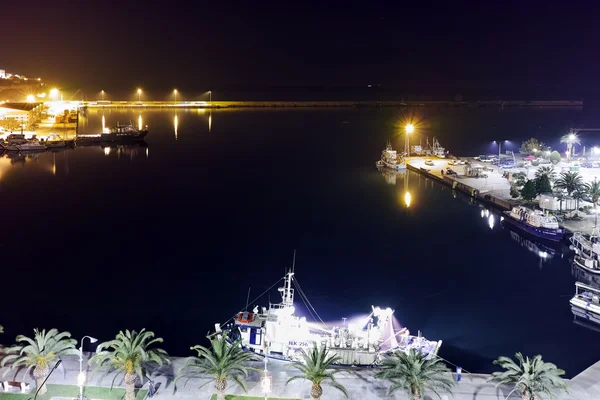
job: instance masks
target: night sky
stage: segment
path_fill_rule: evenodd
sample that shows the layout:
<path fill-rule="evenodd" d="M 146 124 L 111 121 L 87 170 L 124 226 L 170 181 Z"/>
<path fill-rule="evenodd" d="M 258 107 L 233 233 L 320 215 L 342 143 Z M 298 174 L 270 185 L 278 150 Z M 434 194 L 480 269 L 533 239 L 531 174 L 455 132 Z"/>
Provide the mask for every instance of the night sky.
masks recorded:
<path fill-rule="evenodd" d="M 224 87 L 262 88 L 276 86 L 362 86 L 405 87 L 428 91 L 490 91 L 506 89 L 541 88 L 572 93 L 596 91 L 600 59 L 599 6 L 593 2 L 566 3 L 550 2 L 409 2 L 259 2 L 97 1 L 91 2 L 29 1 L 25 10 L 23 3 L 11 2 L 2 5 L 0 21 L 3 37 L 0 46 L 0 68 L 33 76 L 42 75 L 47 82 L 80 88 L 89 91 L 118 90 L 140 86 L 154 90 L 169 90 L 175 87 L 201 91 Z"/>

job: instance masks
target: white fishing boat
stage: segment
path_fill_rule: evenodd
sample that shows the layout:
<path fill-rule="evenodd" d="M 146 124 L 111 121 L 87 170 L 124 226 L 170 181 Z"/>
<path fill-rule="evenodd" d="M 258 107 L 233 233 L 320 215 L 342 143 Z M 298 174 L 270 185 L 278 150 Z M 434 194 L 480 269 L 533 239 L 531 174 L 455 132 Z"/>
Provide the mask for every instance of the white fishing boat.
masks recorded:
<path fill-rule="evenodd" d="M 440 158 L 445 158 L 446 156 L 446 152 L 445 148 L 441 147 L 441 146 L 436 138 L 434 137 L 433 139 L 432 154 L 437 157 Z"/>
<path fill-rule="evenodd" d="M 406 164 L 402 157 L 398 157 L 397 151 L 393 150 L 391 144 L 388 142 L 385 149 L 382 151 L 381 158 L 376 164 L 377 167 L 382 167 L 389 168 L 395 170 L 402 170 L 406 169 Z"/>
<path fill-rule="evenodd" d="M 256 306 L 252 311 L 242 311 L 233 316 L 233 323 L 215 326 L 217 334 L 226 329 L 232 339 L 240 339 L 244 349 L 255 353 L 260 356 L 287 361 L 300 360 L 301 351 L 315 345 L 324 346 L 332 353 L 339 357 L 339 365 L 373 366 L 379 363 L 381 359 L 391 352 L 401 350 L 417 349 L 429 359 L 436 356 L 442 341 L 430 341 L 421 336 L 412 336 L 406 328 L 396 331 L 393 326 L 393 309 L 372 306 L 369 315 L 347 324 L 343 323 L 338 326 L 329 326 L 322 321 L 309 322 L 305 317 L 297 316 L 294 304 L 294 295 L 296 289 L 305 302 L 310 313 L 318 316 L 294 277 L 294 271 L 292 267 L 283 279 L 283 285 L 278 289 L 282 298 L 281 302 L 260 308 Z"/>
<path fill-rule="evenodd" d="M 585 235 L 581 232 L 577 232 L 568 240 L 572 243 L 570 247 L 575 253 L 574 259 L 574 263 L 581 268 L 593 274 L 600 274 L 600 239 L 595 228 L 591 235 Z"/>
<path fill-rule="evenodd" d="M 600 289 L 579 282 L 575 282 L 576 291 L 574 296 L 570 301 L 572 313 L 576 316 L 595 323 L 600 324 Z"/>

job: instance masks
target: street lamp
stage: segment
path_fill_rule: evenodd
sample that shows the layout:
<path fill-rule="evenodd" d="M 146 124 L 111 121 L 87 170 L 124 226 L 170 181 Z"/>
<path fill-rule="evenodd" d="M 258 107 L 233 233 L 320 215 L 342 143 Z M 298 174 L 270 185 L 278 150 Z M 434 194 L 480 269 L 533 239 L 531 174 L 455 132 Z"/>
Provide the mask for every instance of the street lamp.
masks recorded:
<path fill-rule="evenodd" d="M 138 102 L 141 102 L 141 97 L 142 89 L 140 88 L 137 89 L 138 98 Z"/>
<path fill-rule="evenodd" d="M 174 92 L 175 102 L 176 104 L 177 102 L 177 98 L 178 90 L 176 89 L 174 89 L 173 94 Z"/>
<path fill-rule="evenodd" d="M 208 91 L 209 97 L 209 102 L 212 102 L 212 91 Z"/>
<path fill-rule="evenodd" d="M 50 94 L 51 98 L 56 99 L 59 93 L 58 89 L 54 88 L 52 90 L 51 88 Z"/>
<path fill-rule="evenodd" d="M 91 344 L 97 342 L 97 339 L 93 337 L 89 336 L 84 336 L 81 340 L 81 344 L 79 350 L 79 368 L 78 383 L 80 391 L 80 395 L 79 400 L 83 400 L 83 389 L 85 382 L 86 378 L 85 373 L 84 373 L 82 368 L 83 356 L 83 343 L 86 338 L 88 338 Z"/>
<path fill-rule="evenodd" d="M 27 103 L 34 103 L 36 101 L 35 96 L 30 94 L 31 95 L 27 95 L 26 99 Z"/>
<path fill-rule="evenodd" d="M 504 140 L 502 141 L 498 141 L 498 158 L 500 161 L 501 153 L 501 144 L 504 143 L 509 143 L 509 141 L 508 140 Z M 538 149 L 534 149 L 534 152 L 538 151 L 536 150 Z M 495 140 L 494 142 L 496 142 Z"/>
<path fill-rule="evenodd" d="M 405 133 L 406 131 L 405 140 L 405 153 L 407 157 L 408 155 L 409 157 L 410 153 L 409 134 L 413 133 L 415 128 L 413 124 L 410 123 L 405 126 Z"/>

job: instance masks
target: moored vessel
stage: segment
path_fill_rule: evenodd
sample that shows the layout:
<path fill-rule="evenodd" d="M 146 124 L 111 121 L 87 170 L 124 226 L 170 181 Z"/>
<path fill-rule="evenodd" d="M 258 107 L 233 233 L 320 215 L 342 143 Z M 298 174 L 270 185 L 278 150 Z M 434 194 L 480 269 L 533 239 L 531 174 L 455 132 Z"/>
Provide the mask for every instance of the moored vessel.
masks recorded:
<path fill-rule="evenodd" d="M 388 142 L 385 149 L 382 151 L 381 158 L 376 164 L 377 167 L 382 167 L 389 168 L 395 170 L 402 170 L 406 169 L 406 164 L 403 159 L 397 155 L 397 151 L 393 150 L 391 144 Z"/>
<path fill-rule="evenodd" d="M 516 206 L 510 211 L 504 211 L 504 214 L 508 217 L 506 220 L 528 233 L 537 237 L 558 242 L 561 241 L 565 230 L 559 227 L 557 219 L 553 216 L 546 215 L 546 214 L 539 210 L 534 210 L 521 206 Z"/>
<path fill-rule="evenodd" d="M 393 310 L 389 308 L 371 307 L 371 314 L 337 326 L 328 326 L 319 317 L 319 321 L 310 322 L 304 317 L 295 316 L 294 295 L 296 289 L 307 305 L 308 310 L 312 309 L 317 316 L 316 312 L 297 283 L 291 268 L 282 279 L 284 284 L 278 289 L 282 298 L 281 302 L 260 308 L 256 306 L 252 311 L 241 311 L 232 318 L 233 322 L 223 326 L 232 339 L 240 339 L 244 349 L 255 353 L 259 356 L 286 361 L 300 360 L 302 351 L 314 345 L 324 346 L 333 354 L 339 357 L 339 365 L 374 366 L 389 353 L 395 351 L 406 351 L 413 349 L 419 351 L 428 358 L 433 358 L 437 353 L 441 345 L 442 341 L 429 341 L 420 335 L 412 336 L 406 328 L 395 330 L 393 324 Z M 223 332 L 221 325 L 216 324 L 217 333 Z"/>
<path fill-rule="evenodd" d="M 117 121 L 117 125 L 108 133 L 90 134 L 77 134 L 76 139 L 76 143 L 79 145 L 107 142 L 129 142 L 142 141 L 147 136 L 148 132 L 147 127 L 144 129 L 137 129 L 132 123 L 126 124 L 119 124 Z"/>
<path fill-rule="evenodd" d="M 600 289 L 590 286 L 580 282 L 575 283 L 576 290 L 575 294 L 570 301 L 572 313 L 576 316 L 597 324 L 600 324 Z"/>

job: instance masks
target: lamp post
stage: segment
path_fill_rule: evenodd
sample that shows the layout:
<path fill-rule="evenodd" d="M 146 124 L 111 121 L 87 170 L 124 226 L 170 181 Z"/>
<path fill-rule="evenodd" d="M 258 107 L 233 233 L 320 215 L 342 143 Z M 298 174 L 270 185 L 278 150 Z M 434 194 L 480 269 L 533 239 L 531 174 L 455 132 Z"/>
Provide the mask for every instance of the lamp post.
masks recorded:
<path fill-rule="evenodd" d="M 137 89 L 138 98 L 138 102 L 141 103 L 141 97 L 142 89 L 140 88 Z"/>
<path fill-rule="evenodd" d="M 501 145 L 502 143 L 506 143 L 510 141 L 507 140 L 503 140 L 501 141 L 496 142 L 499 144 L 498 145 L 498 160 L 500 160 L 501 156 Z M 493 141 L 495 142 L 497 141 Z"/>
<path fill-rule="evenodd" d="M 265 355 L 264 360 L 264 376 L 261 381 L 261 387 L 262 391 L 264 394 L 264 400 L 267 400 L 267 395 L 272 392 L 271 391 L 271 377 L 269 377 L 268 372 L 267 365 L 268 359 Z"/>
<path fill-rule="evenodd" d="M 178 90 L 176 89 L 174 89 L 173 94 L 174 92 L 175 103 L 177 103 L 177 98 Z"/>
<path fill-rule="evenodd" d="M 212 91 L 208 91 L 209 97 L 209 102 L 212 102 Z"/>
<path fill-rule="evenodd" d="M 405 127 L 405 134 L 406 132 L 405 139 L 405 151 L 407 158 L 410 154 L 410 148 L 409 139 L 409 135 L 414 132 L 414 125 L 409 123 Z"/>
<path fill-rule="evenodd" d="M 79 400 L 83 400 L 83 389 L 85 382 L 86 377 L 82 367 L 83 357 L 83 343 L 86 338 L 88 338 L 91 344 L 97 342 L 97 339 L 93 337 L 89 336 L 84 336 L 81 340 L 81 344 L 79 350 L 79 369 L 78 382 L 80 393 Z"/>

